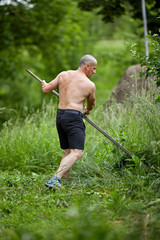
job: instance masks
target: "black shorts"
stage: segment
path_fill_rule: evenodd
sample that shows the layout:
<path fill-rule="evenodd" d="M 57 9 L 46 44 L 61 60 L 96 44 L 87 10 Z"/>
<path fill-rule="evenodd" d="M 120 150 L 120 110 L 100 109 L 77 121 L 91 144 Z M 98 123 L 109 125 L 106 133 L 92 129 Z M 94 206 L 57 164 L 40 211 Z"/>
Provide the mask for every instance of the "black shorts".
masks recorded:
<path fill-rule="evenodd" d="M 82 113 L 76 110 L 66 110 L 58 109 L 57 114 L 56 122 L 57 130 L 59 135 L 60 145 L 62 149 L 79 149 L 84 150 L 85 134 L 85 125 L 82 118 Z"/>

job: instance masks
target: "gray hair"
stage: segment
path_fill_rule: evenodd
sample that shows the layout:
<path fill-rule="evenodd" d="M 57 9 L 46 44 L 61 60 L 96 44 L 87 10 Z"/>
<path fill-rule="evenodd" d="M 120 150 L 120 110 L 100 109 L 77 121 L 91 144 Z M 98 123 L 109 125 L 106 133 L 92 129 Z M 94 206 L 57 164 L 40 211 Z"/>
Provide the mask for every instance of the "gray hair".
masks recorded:
<path fill-rule="evenodd" d="M 81 67 L 85 65 L 86 64 L 88 64 L 93 65 L 97 63 L 97 60 L 91 55 L 85 55 L 80 59 L 79 66 L 80 67 Z"/>

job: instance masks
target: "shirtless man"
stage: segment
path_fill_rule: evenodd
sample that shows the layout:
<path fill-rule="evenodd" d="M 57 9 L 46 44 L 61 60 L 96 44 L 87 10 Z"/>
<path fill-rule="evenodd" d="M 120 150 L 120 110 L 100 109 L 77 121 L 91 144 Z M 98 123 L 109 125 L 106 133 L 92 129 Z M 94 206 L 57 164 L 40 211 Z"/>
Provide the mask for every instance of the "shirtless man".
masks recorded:
<path fill-rule="evenodd" d="M 95 84 L 89 80 L 92 74 L 96 74 L 97 60 L 93 56 L 89 55 L 84 55 L 80 60 L 79 66 L 77 70 L 71 70 L 62 72 L 58 74 L 56 78 L 49 83 L 43 81 L 41 85 L 43 93 L 49 93 L 54 89 L 58 87 L 59 89 L 59 101 L 56 122 L 57 129 L 59 135 L 60 145 L 63 150 L 63 154 L 61 162 L 55 174 L 45 185 L 48 187 L 56 189 L 61 187 L 61 177 L 69 177 L 71 168 L 77 160 L 81 158 L 83 154 L 85 138 L 85 127 L 84 123 L 82 119 L 82 113 L 89 114 L 93 108 L 95 104 Z M 84 110 L 83 110 L 85 98 L 87 101 L 86 106 Z"/>

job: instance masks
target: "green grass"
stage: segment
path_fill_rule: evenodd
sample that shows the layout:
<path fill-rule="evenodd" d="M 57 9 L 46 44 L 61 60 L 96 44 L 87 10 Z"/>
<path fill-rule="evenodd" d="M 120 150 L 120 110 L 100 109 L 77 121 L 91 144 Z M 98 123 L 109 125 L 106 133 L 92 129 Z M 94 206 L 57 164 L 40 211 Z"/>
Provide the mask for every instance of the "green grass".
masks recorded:
<path fill-rule="evenodd" d="M 7 239 L 91 239 L 95 240 L 102 239 L 143 239 L 147 234 L 147 239 L 158 239 L 159 235 L 160 205 L 160 194 L 159 190 L 160 174 L 160 159 L 159 155 L 160 149 L 160 143 L 159 132 L 156 130 L 160 128 L 159 117 L 160 113 L 158 105 L 154 104 L 150 97 L 145 95 L 141 98 L 137 97 L 131 97 L 135 104 L 129 103 L 125 106 L 115 105 L 107 109 L 100 115 L 97 110 L 90 117 L 109 133 L 113 137 L 136 155 L 131 159 L 118 149 L 91 126 L 86 123 L 86 146 L 83 158 L 74 165 L 70 179 L 64 181 L 65 187 L 60 191 L 54 192 L 46 188 L 44 184 L 52 175 L 59 163 L 62 152 L 60 151 L 55 124 L 55 111 L 56 107 L 51 103 L 47 105 L 44 104 L 42 110 L 30 116 L 23 123 L 19 120 L 15 123 L 5 124 L 5 128 L 1 132 L 1 141 L 0 150 L 1 154 L 0 191 L 0 239 Z M 143 168 L 142 161 L 150 168 L 151 172 Z"/>
<path fill-rule="evenodd" d="M 57 105 L 52 101 L 43 104 L 42 109 L 23 119 L 11 120 L 5 123 L 0 133 L 0 239 L 7 240 L 37 240 L 41 239 L 50 240 L 76 240 L 80 239 L 89 240 L 124 240 L 136 239 L 158 240 L 160 233 L 159 225 L 160 217 L 160 192 L 159 188 L 160 180 L 160 138 L 159 134 L 160 124 L 160 110 L 159 105 L 155 104 L 150 94 L 140 96 L 131 96 L 130 100 L 124 105 L 115 104 L 107 108 L 104 107 L 107 97 L 125 69 L 132 61 L 121 41 L 113 42 L 99 42 L 95 46 L 95 53 L 98 60 L 97 74 L 93 78 L 97 87 L 97 106 L 89 117 L 126 148 L 134 154 L 132 159 L 86 122 L 86 139 L 84 155 L 72 168 L 71 177 L 63 182 L 64 187 L 59 191 L 55 192 L 45 187 L 45 183 L 54 173 L 61 159 L 62 152 L 60 148 L 55 123 Z"/>
<path fill-rule="evenodd" d="M 92 76 L 92 80 L 95 82 L 96 86 L 96 106 L 102 105 L 105 103 L 109 96 L 111 91 L 116 85 L 124 73 L 124 72 L 130 65 L 135 64 L 135 61 L 128 50 L 127 47 L 126 43 L 122 40 L 109 40 L 103 41 L 105 40 L 97 42 L 94 46 L 93 55 L 97 58 L 98 62 L 96 75 Z"/>

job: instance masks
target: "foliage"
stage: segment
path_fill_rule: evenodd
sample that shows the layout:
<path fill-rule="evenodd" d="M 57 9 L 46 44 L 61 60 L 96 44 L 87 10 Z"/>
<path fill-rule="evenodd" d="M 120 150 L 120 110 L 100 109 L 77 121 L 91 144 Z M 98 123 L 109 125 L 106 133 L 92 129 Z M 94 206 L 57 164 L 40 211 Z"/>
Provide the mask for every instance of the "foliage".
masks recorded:
<path fill-rule="evenodd" d="M 41 77 L 43 72 L 43 79 L 49 81 L 53 79 L 56 74 L 63 70 L 71 68 L 77 68 L 79 59 L 85 53 L 92 49 L 83 41 L 89 38 L 88 34 L 84 26 L 85 18 L 90 18 L 91 14 L 80 11 L 77 7 L 77 2 L 70 0 L 51 0 L 39 1 L 35 0 L 29 1 L 26 0 L 22 1 L 15 0 L 7 4 L 4 0 L 0 7 L 0 32 L 1 36 L 0 41 L 0 62 L 1 74 L 0 81 L 1 85 L 0 96 L 0 106 L 6 108 L 0 116 L 2 122 L 10 118 L 10 114 L 13 116 L 11 109 L 16 109 L 19 113 L 25 104 L 30 109 L 39 107 L 42 100 L 42 95 L 31 77 L 26 73 L 25 69 L 28 68 Z"/>
<path fill-rule="evenodd" d="M 127 50 L 121 45 L 122 51 L 119 48 L 119 43 L 122 40 L 117 41 L 117 48 L 113 51 L 109 46 L 106 50 L 104 43 L 104 53 L 102 58 L 100 53 L 93 50 L 96 46 L 96 40 L 100 38 L 122 38 L 135 37 L 134 32 L 138 25 L 127 15 L 120 19 L 118 18 L 114 23 L 106 25 L 102 22 L 101 18 L 96 16 L 96 13 L 87 13 L 78 9 L 77 6 L 78 1 L 69 0 L 65 1 L 56 0 L 50 1 L 19 1 L 15 0 L 7 4 L 5 0 L 0 6 L 0 12 L 1 16 L 0 21 L 1 26 L 0 31 L 1 35 L 0 44 L 0 66 L 2 70 L 0 80 L 1 85 L 0 96 L 0 106 L 2 110 L 0 114 L 0 124 L 12 117 L 22 116 L 24 105 L 27 111 L 31 112 L 40 107 L 43 96 L 38 87 L 38 83 L 30 76 L 26 73 L 25 69 L 29 68 L 42 79 L 49 81 L 55 77 L 57 73 L 63 70 L 67 70 L 71 68 L 77 68 L 79 59 L 82 55 L 89 52 L 95 54 L 101 65 L 103 60 L 104 70 L 106 73 L 106 77 L 112 79 L 109 88 L 102 101 L 105 101 L 110 90 L 119 79 L 126 67 L 133 62 L 128 56 Z M 123 68 L 117 68 L 119 59 L 123 60 Z M 110 75 L 110 68 L 114 68 L 118 69 Z M 100 72 L 99 77 L 103 78 L 104 72 Z M 107 45 L 112 45 L 110 40 Z M 99 83 L 105 81 L 100 79 Z M 128 58 L 125 60 L 124 55 Z M 50 98 L 51 94 L 46 97 Z"/>
<path fill-rule="evenodd" d="M 150 95 L 132 96 L 125 106 L 116 104 L 104 110 L 100 97 L 104 96 L 104 102 L 107 96 L 106 89 L 111 90 L 126 66 L 132 62 L 122 42 L 104 41 L 95 46 L 94 52 L 99 62 L 99 70 L 95 76 L 94 81 L 96 82 L 99 98 L 97 107 L 90 118 L 130 151 L 134 154 L 132 159 L 118 149 L 91 126 L 86 124 L 86 144 L 83 158 L 73 166 L 70 179 L 63 180 L 63 186 L 62 191 L 52 192 L 43 185 L 53 174 L 60 161 L 62 153 L 59 149 L 58 137 L 55 125 L 55 113 L 57 106 L 53 101 L 49 103 L 44 102 L 42 109 L 30 115 L 26 109 L 24 113 L 25 121 L 18 117 L 16 121 L 12 119 L 4 124 L 0 134 L 0 182 L 1 186 L 0 193 L 0 238 L 8 240 L 37 239 L 53 239 L 57 240 L 64 239 L 90 239 L 94 240 L 105 239 L 117 240 L 126 239 L 141 239 L 146 236 L 150 239 L 159 239 L 159 215 L 160 207 L 159 203 L 160 161 L 159 154 L 160 148 L 159 127 L 160 112 Z"/>
<path fill-rule="evenodd" d="M 111 39 L 113 40 L 103 40 L 99 41 L 95 44 L 94 45 L 93 53 L 96 57 L 98 61 L 97 72 L 97 74 L 92 77 L 92 81 L 94 81 L 96 85 L 96 104 L 95 108 L 99 108 L 101 106 L 105 105 L 110 93 L 120 79 L 124 72 L 130 65 L 135 64 L 136 64 L 136 59 L 133 58 L 128 50 L 124 41 L 122 40 L 115 40 Z"/>
<path fill-rule="evenodd" d="M 152 50 L 152 52 L 150 58 L 147 60 L 144 58 L 141 59 L 141 64 L 146 66 L 147 67 L 146 74 L 146 78 L 153 75 L 156 76 L 155 82 L 156 82 L 157 87 L 160 87 L 160 58 L 159 60 L 160 52 L 160 36 L 158 34 L 154 34 L 156 35 L 150 36 L 151 41 L 150 42 L 150 46 Z"/>
<path fill-rule="evenodd" d="M 94 42 L 92 53 L 98 60 L 97 74 L 92 77 L 92 79 L 95 83 L 97 87 L 96 94 L 96 105 L 98 106 L 105 103 L 108 97 L 110 92 L 122 75 L 126 68 L 136 62 L 128 51 L 123 40 L 105 40 L 97 42 Z M 25 75 L 25 80 L 23 77 L 24 72 L 22 70 L 17 76 L 18 81 L 11 81 L 9 79 L 2 83 L 0 94 L 4 95 L 1 101 L 1 106 L 5 99 L 5 104 L 6 110 L 4 107 L 0 112 L 0 117 L 3 121 L 11 118 L 11 116 L 16 118 L 25 115 L 32 110 L 29 109 L 38 107 L 40 104 L 40 100 L 42 101 L 42 95 L 39 83 L 35 80 L 26 72 Z M 20 104 L 22 110 L 20 112 L 18 109 L 14 110 L 11 105 L 13 94 L 15 101 L 13 104 Z M 32 66 L 36 69 L 38 65 L 44 67 L 40 62 L 42 61 L 39 57 L 39 62 L 35 67 L 35 63 L 34 58 L 29 61 L 33 61 Z M 51 94 L 43 96 L 45 99 L 52 98 L 56 103 L 56 98 Z M 41 79 L 44 79 L 46 75 L 44 68 L 42 68 L 44 71 L 43 75 L 41 72 L 37 74 Z M 23 61 L 27 61 L 28 55 L 26 51 L 24 51 Z M 10 85 L 14 89 L 12 94 L 9 89 Z M 16 66 L 20 66 L 21 61 L 20 60 L 20 54 L 19 57 L 19 64 Z M 19 85 L 15 89 L 15 84 Z M 29 86 L 24 87 L 24 84 L 26 84 Z M 36 70 L 32 70 L 35 74 Z M 21 66 L 23 70 L 24 66 Z M 110 70 L 114 68 L 114 71 Z M 25 114 L 23 109 L 25 108 Z M 4 92 L 8 90 L 8 92 Z"/>
<path fill-rule="evenodd" d="M 70 0 L 65 1 L 61 0 L 53 0 L 51 1 L 47 0 L 40 2 L 36 0 L 20 2 L 16 0 L 7 5 L 7 4 L 0 6 L 1 12 L 1 21 L 2 25 L 1 32 L 1 40 L 0 42 L 1 50 L 5 49 L 9 50 L 16 47 L 15 52 L 25 46 L 25 48 L 32 46 L 32 49 L 28 50 L 33 51 L 37 49 L 42 53 L 42 58 L 44 58 L 48 66 L 49 63 L 48 69 L 52 74 L 59 71 L 65 65 L 66 57 L 67 55 L 67 63 L 70 64 L 74 62 L 72 58 L 73 50 L 72 48 L 76 45 L 77 49 L 82 46 L 81 43 L 82 38 L 85 36 L 81 30 L 81 23 L 83 20 L 80 11 L 76 7 L 76 3 Z M 54 66 L 59 69 L 55 70 L 49 68 Z M 64 48 L 69 52 L 65 53 Z M 88 15 L 85 14 L 83 15 L 87 17 Z"/>
<path fill-rule="evenodd" d="M 95 2 L 94 0 L 85 1 L 81 0 L 83 1 L 80 1 L 79 6 L 82 9 L 87 11 L 91 11 L 96 8 L 98 8 L 98 14 L 104 15 L 103 16 L 103 20 L 106 22 L 112 22 L 114 17 L 116 16 L 117 17 L 123 14 L 124 14 L 125 10 L 125 6 L 121 3 L 123 3 L 123 1 L 107 1 L 109 0 L 104 1 L 100 0 Z"/>
<path fill-rule="evenodd" d="M 140 72 L 141 76 L 144 76 L 145 74 L 145 79 L 147 79 L 149 77 L 153 77 L 157 87 L 158 88 L 156 93 L 155 94 L 155 98 L 156 102 L 159 102 L 160 100 L 160 95 L 159 91 L 160 85 L 160 58 L 159 60 L 160 52 L 160 36 L 157 34 L 155 34 L 151 36 L 150 35 L 148 36 L 149 40 L 150 52 L 150 56 L 147 60 L 146 56 L 142 56 L 139 51 L 138 52 L 136 48 L 137 46 L 138 45 L 134 44 L 130 47 L 130 50 L 134 56 L 138 59 L 142 66 L 146 66 L 146 72 Z"/>
<path fill-rule="evenodd" d="M 115 17 L 119 17 L 129 10 L 131 16 L 135 19 L 141 20 L 142 19 L 142 12 L 141 1 L 137 0 L 124 0 L 126 1 L 120 0 L 113 0 L 115 1 L 107 0 L 100 0 L 95 2 L 94 0 L 80 0 L 79 7 L 84 10 L 89 11 L 91 11 L 96 8 L 98 14 L 102 15 L 102 19 L 106 22 L 113 22 L 115 18 Z M 150 0 L 146 0 L 146 12 L 148 20 L 148 28 L 152 33 L 159 33 L 159 18 L 158 20 L 159 14 L 160 4 L 158 0 L 152 1 Z M 142 25 L 142 20 L 139 24 Z"/>
<path fill-rule="evenodd" d="M 28 109 L 24 108 L 23 113 L 25 119 L 21 119 L 18 112 L 14 110 L 17 119 L 11 119 L 3 125 L 0 135 L 0 197 L 0 239 L 7 240 L 41 239 L 50 240 L 60 240 L 64 239 L 73 240 L 77 239 L 96 240 L 102 239 L 115 240 L 159 239 L 160 231 L 159 227 L 160 215 L 159 185 L 160 181 L 160 138 L 159 134 L 160 122 L 160 111 L 150 93 L 143 93 L 141 97 L 133 95 L 124 106 L 116 104 L 106 109 L 103 108 L 103 103 L 127 66 L 133 63 L 133 59 L 129 55 L 121 41 L 102 41 L 95 45 L 93 52 L 98 60 L 97 76 L 92 80 L 96 81 L 98 105 L 90 118 L 124 146 L 133 153 L 132 159 L 118 149 L 91 126 L 86 124 L 86 146 L 83 158 L 74 165 L 70 179 L 63 179 L 63 188 L 59 191 L 54 192 L 43 185 L 52 176 L 59 163 L 62 153 L 59 148 L 58 136 L 55 125 L 55 115 L 57 104 L 53 101 L 49 102 L 48 98 L 41 109 L 29 115 Z M 32 52 L 33 70 L 39 69 L 39 74 L 41 78 L 41 71 L 44 67 L 40 50 L 37 46 Z M 19 61 L 22 52 L 26 63 L 31 53 L 28 49 L 21 49 L 18 57 Z M 39 63 L 35 62 L 34 51 L 37 51 Z M 0 113 L 6 110 L 0 107 Z"/>

